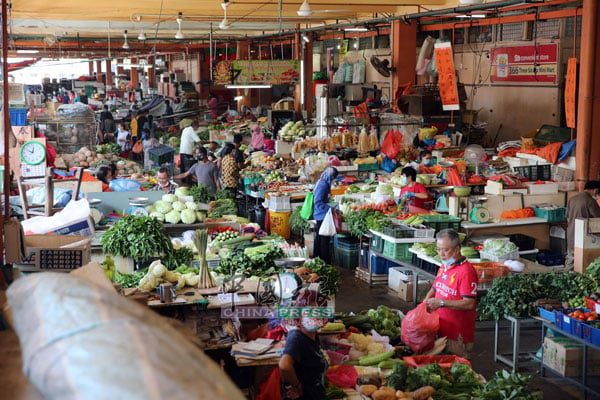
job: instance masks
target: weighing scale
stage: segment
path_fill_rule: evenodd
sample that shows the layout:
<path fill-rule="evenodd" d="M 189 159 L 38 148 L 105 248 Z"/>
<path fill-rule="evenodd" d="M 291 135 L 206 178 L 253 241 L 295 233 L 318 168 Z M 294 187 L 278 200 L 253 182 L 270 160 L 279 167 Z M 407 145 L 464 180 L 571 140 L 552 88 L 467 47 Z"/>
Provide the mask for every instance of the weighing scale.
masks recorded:
<path fill-rule="evenodd" d="M 93 198 L 95 199 L 88 199 L 88 201 L 90 208 L 90 215 L 91 215 L 93 219 L 95 224 L 99 224 L 103 217 L 103 214 L 96 208 L 103 202 L 99 199 Z"/>
<path fill-rule="evenodd" d="M 472 204 L 472 208 L 469 214 L 469 219 L 474 223 L 483 224 L 491 222 L 491 216 L 489 210 L 482 205 L 489 199 L 484 197 L 476 198 L 473 197 L 468 200 Z"/>
<path fill-rule="evenodd" d="M 148 216 L 148 212 L 145 208 L 146 204 L 147 206 L 148 198 L 144 197 L 135 197 L 133 198 L 129 198 L 129 203 L 130 207 L 128 211 L 129 216 L 130 215 L 136 215 Z"/>

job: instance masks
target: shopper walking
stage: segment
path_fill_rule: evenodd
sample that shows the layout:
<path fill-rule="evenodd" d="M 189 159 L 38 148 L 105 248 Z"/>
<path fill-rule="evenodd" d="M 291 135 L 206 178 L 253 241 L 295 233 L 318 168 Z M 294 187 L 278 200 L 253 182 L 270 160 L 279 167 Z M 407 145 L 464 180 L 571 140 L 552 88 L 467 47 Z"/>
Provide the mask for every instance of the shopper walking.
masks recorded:
<path fill-rule="evenodd" d="M 218 169 L 215 163 L 211 162 L 208 158 L 208 152 L 204 147 L 200 147 L 198 152 L 200 158 L 199 162 L 195 163 L 189 170 L 173 177 L 175 180 L 182 179 L 192 176 L 196 177 L 197 184 L 202 184 L 206 186 L 209 194 L 213 196 L 220 187 Z"/>
<path fill-rule="evenodd" d="M 195 161 L 193 157 L 194 147 L 195 149 L 195 143 L 198 143 L 200 140 L 196 132 L 198 125 L 198 120 L 193 120 L 191 125 L 187 127 L 182 131 L 180 145 L 180 173 L 186 172 L 192 165 Z M 191 184 L 191 179 L 190 181 L 187 177 L 185 181 Z"/>
<path fill-rule="evenodd" d="M 447 337 L 446 351 L 462 357 L 468 357 L 473 348 L 475 329 L 475 319 L 476 311 L 478 278 L 475 269 L 465 257 L 461 256 L 460 249 L 460 237 L 456 231 L 449 229 L 439 231 L 437 235 L 437 251 L 442 263 L 431 289 L 426 296 L 425 301 L 430 312 L 437 310 L 440 323 L 438 335 Z"/>
<path fill-rule="evenodd" d="M 313 207 L 313 217 L 316 222 L 316 236 L 314 244 L 314 257 L 319 257 L 330 265 L 331 263 L 331 254 L 330 241 L 331 237 L 319 235 L 319 231 L 323 221 L 327 213 L 331 207 L 329 204 L 329 200 L 332 183 L 338 175 L 338 170 L 333 167 L 327 167 L 321 175 L 314 188 Z"/>

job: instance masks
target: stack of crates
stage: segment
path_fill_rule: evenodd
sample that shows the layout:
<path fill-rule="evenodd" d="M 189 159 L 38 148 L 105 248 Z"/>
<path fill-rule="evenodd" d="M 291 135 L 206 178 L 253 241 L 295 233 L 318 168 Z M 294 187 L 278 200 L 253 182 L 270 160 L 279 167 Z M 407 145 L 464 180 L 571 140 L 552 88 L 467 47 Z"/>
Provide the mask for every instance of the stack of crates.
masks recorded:
<path fill-rule="evenodd" d="M 174 159 L 174 150 L 172 147 L 165 145 L 159 145 L 154 147 L 153 147 L 148 150 L 150 160 L 154 162 L 156 165 L 161 166 L 165 164 L 172 164 Z"/>
<path fill-rule="evenodd" d="M 355 269 L 358 265 L 361 251 L 360 250 L 360 242 L 358 238 L 341 234 L 339 234 L 334 237 L 334 256 L 336 264 L 337 265 L 345 269 Z"/>

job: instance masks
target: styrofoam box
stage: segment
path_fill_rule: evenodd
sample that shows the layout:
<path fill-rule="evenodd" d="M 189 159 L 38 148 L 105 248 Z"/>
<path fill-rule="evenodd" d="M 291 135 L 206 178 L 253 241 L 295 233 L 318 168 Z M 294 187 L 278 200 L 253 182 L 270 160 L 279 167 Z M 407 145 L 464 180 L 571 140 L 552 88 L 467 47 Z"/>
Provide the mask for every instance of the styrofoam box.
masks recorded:
<path fill-rule="evenodd" d="M 528 188 L 504 188 L 502 184 L 488 179 L 484 190 L 486 194 L 500 195 L 519 194 L 528 194 Z"/>
<path fill-rule="evenodd" d="M 529 194 L 553 194 L 558 193 L 559 188 L 558 183 L 554 182 L 547 182 L 543 184 L 536 184 L 532 182 L 526 182 L 525 184 L 528 188 Z"/>
<path fill-rule="evenodd" d="M 408 281 L 412 282 L 413 278 L 412 274 L 412 270 L 410 268 L 398 267 L 390 267 L 388 273 L 388 287 L 397 291 L 400 286 L 400 282 L 404 281 L 404 282 Z M 418 283 L 425 283 L 429 282 L 428 280 L 420 279 Z"/>
<path fill-rule="evenodd" d="M 569 181 L 567 182 L 557 182 L 558 186 L 558 190 L 561 192 L 570 192 L 575 190 L 575 182 L 573 181 Z"/>

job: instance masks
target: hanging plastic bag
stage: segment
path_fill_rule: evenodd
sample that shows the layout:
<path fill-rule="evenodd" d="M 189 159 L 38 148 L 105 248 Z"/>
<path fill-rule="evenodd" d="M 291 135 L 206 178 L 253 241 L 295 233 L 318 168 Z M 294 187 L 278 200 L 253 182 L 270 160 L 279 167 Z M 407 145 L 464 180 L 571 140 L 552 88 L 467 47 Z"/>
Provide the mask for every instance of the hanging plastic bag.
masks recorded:
<path fill-rule="evenodd" d="M 338 233 L 337 232 L 335 225 L 335 220 L 334 222 L 332 208 L 330 208 L 327 213 L 322 223 L 318 233 L 322 236 L 334 236 Z"/>
<path fill-rule="evenodd" d="M 440 326 L 439 321 L 439 317 L 436 312 L 428 313 L 426 302 L 423 302 L 414 309 L 408 312 L 401 325 L 401 338 L 402 342 L 409 346 L 414 352 L 418 354 L 426 351 L 432 348 L 434 344 Z"/>
<path fill-rule="evenodd" d="M 360 60 L 355 63 L 354 66 L 352 79 L 352 83 L 355 84 L 362 84 L 365 82 L 366 64 L 364 60 Z"/>
<path fill-rule="evenodd" d="M 344 68 L 344 83 L 352 83 L 353 75 L 354 65 L 350 63 L 345 63 Z"/>
<path fill-rule="evenodd" d="M 132 151 L 133 153 L 138 154 L 142 154 L 143 152 L 143 146 L 142 141 L 137 141 L 133 146 Z"/>
<path fill-rule="evenodd" d="M 387 157 L 388 156 L 384 156 L 384 158 L 381 164 L 381 169 L 389 173 L 392 173 L 397 169 L 398 165 L 396 161 Z"/>
<path fill-rule="evenodd" d="M 395 159 L 399 152 L 402 141 L 402 135 L 399 131 L 393 130 L 387 131 L 387 133 L 381 146 L 381 152 L 391 159 Z"/>
<path fill-rule="evenodd" d="M 314 206 L 314 196 L 313 192 L 309 192 L 306 196 L 303 204 L 301 210 L 300 215 L 302 219 L 306 220 L 310 220 L 312 217 Z"/>
<path fill-rule="evenodd" d="M 279 368 L 274 368 L 266 381 L 259 385 L 258 389 L 258 393 L 255 398 L 258 400 L 281 400 L 281 374 Z"/>
<path fill-rule="evenodd" d="M 332 215 L 336 231 L 339 232 L 341 232 L 342 228 L 342 218 L 335 209 L 330 209 L 330 210 L 332 213 Z"/>

